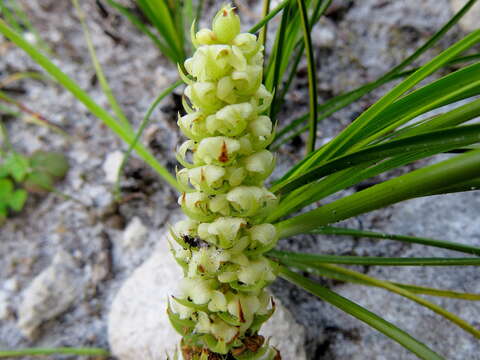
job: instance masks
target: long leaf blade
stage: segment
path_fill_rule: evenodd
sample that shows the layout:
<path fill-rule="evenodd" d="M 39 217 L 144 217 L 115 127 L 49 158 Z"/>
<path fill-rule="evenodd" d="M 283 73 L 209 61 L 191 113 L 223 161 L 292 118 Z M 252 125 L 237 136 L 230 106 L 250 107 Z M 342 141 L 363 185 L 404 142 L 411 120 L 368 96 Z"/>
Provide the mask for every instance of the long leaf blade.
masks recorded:
<path fill-rule="evenodd" d="M 281 272 L 280 276 L 286 280 L 301 287 L 307 291 L 337 307 L 343 311 L 357 318 L 397 342 L 401 345 L 421 358 L 427 360 L 442 360 L 443 358 L 425 345 L 414 338 L 410 335 L 384 319 L 353 302 L 330 290 L 296 273 L 291 271 L 284 267 L 280 267 Z"/>

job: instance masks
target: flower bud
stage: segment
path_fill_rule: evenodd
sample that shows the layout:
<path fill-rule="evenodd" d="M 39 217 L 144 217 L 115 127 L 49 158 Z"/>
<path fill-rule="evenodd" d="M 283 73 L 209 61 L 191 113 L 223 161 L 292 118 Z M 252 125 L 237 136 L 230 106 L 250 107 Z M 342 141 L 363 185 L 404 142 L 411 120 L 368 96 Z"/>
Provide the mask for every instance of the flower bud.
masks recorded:
<path fill-rule="evenodd" d="M 216 15 L 212 23 L 212 29 L 220 43 L 229 44 L 239 34 L 240 30 L 240 21 L 239 17 L 235 14 L 234 9 L 230 6 L 224 6 Z"/>

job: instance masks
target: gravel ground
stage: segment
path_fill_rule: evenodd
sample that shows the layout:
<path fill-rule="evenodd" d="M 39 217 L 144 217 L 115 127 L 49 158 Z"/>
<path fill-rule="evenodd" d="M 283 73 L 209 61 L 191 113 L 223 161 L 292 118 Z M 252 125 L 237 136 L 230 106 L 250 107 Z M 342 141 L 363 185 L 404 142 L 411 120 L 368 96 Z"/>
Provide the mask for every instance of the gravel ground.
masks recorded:
<path fill-rule="evenodd" d="M 17 99 L 66 130 L 73 138 L 67 139 L 46 129 L 13 118 L 5 121 L 16 150 L 29 154 L 39 149 L 61 151 L 69 158 L 71 169 L 58 189 L 76 200 L 66 200 L 56 195 L 32 196 L 21 214 L 8 220 L 0 231 L 0 307 L 6 309 L 0 322 L 0 348 L 19 348 L 29 346 L 108 346 L 106 320 L 110 304 L 122 283 L 151 253 L 158 239 L 149 229 L 159 229 L 178 215 L 175 193 L 138 159 L 129 161 L 121 186 L 126 199 L 120 206 L 113 203 L 112 184 L 107 181 L 103 166 L 108 155 L 126 148 L 116 137 L 69 94 L 53 83 L 25 80 L 17 84 L 25 91 Z M 365 0 L 361 1 L 337 1 L 326 19 L 314 29 L 313 38 L 320 71 L 319 87 L 322 100 L 373 80 L 402 59 L 438 29 L 451 15 L 448 0 L 406 1 Z M 113 11 L 103 13 L 98 5 L 101 1 L 82 1 L 98 55 L 112 88 L 130 120 L 137 126 L 150 103 L 156 95 L 176 78 L 176 69 L 160 56 L 149 40 Z M 307 349 L 312 359 L 414 359 L 396 344 L 323 303 L 279 280 L 272 288 L 307 331 Z M 415 200 L 351 220 L 347 225 L 375 230 L 436 237 L 480 245 L 480 195 L 468 194 Z M 338 291 L 421 338 L 449 359 L 480 359 L 480 344 L 471 337 L 417 306 L 380 291 L 336 283 L 327 283 Z M 39 32 L 56 54 L 56 63 L 70 75 L 102 105 L 107 104 L 94 75 L 78 20 L 69 1 L 41 0 L 33 2 L 22 0 Z M 31 285 L 62 251 L 72 256 L 60 261 L 59 271 L 66 271 L 65 282 L 49 285 L 59 288 L 70 282 L 79 295 L 63 304 L 60 314 L 27 334 L 21 331 L 23 300 L 32 294 Z M 307 237 L 301 237 L 282 242 L 282 247 L 297 250 L 342 254 L 409 256 L 413 255 L 440 256 L 449 253 L 396 243 Z M 414 283 L 479 292 L 480 275 L 476 269 L 419 269 L 403 268 L 399 270 L 363 268 L 366 273 Z M 160 106 L 142 140 L 170 170 L 175 166 L 174 150 L 181 140 L 175 124 L 179 96 L 169 96 Z M 352 106 L 339 112 L 323 123 L 319 130 L 320 143 L 328 140 L 373 102 L 386 89 L 381 89 Z M 285 123 L 308 107 L 306 67 L 302 62 L 280 120 Z M 0 45 L 0 76 L 39 68 L 21 51 L 3 41 Z M 301 157 L 302 138 L 298 138 L 280 149 L 276 177 Z M 438 302 L 479 326 L 480 306 L 457 301 Z M 257 2 L 237 1 L 245 21 L 253 24 L 260 8 Z M 461 30 L 456 28 L 426 55 L 432 56 L 461 36 Z M 128 236 L 129 226 L 144 231 L 143 236 Z M 49 298 L 49 306 L 58 306 L 58 299 Z"/>

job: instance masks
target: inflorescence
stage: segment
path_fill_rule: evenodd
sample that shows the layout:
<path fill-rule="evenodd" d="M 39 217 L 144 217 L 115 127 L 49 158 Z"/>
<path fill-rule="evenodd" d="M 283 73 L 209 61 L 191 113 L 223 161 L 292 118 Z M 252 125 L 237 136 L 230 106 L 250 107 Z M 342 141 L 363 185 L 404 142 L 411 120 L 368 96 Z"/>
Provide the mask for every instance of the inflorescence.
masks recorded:
<path fill-rule="evenodd" d="M 274 168 L 275 158 L 266 148 L 273 139 L 272 122 L 268 116 L 262 115 L 270 106 L 272 95 L 262 83 L 263 47 L 254 34 L 240 33 L 240 20 L 231 6 L 224 6 L 214 18 L 211 29 L 202 29 L 195 34 L 192 27 L 192 41 L 196 49 L 194 55 L 185 61 L 184 67 L 179 67 L 180 75 L 187 85 L 183 103 L 187 114 L 178 118 L 178 125 L 188 140 L 179 147 L 177 158 L 184 168 L 177 172 L 178 180 L 184 190 L 178 201 L 188 219 L 176 223 L 171 230 L 173 255 L 184 271 L 185 278 L 181 282 L 179 295 L 174 297 L 168 312 L 172 324 L 182 335 L 182 352 L 185 359 L 214 359 L 219 358 L 254 359 L 280 359 L 278 352 L 267 344 L 258 332 L 262 324 L 272 315 L 275 306 L 265 287 L 276 278 L 275 266 L 263 254 L 275 246 L 277 239 L 275 227 L 263 221 L 268 213 L 276 204 L 277 198 L 262 185 Z"/>

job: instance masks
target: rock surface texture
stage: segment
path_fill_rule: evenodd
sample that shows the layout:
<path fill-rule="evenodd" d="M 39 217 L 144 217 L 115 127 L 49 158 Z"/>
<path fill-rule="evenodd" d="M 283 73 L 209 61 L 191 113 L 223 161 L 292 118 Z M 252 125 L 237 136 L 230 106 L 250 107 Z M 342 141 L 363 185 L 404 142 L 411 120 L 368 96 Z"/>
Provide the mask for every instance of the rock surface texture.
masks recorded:
<path fill-rule="evenodd" d="M 9 131 L 12 143 L 18 151 L 30 154 L 39 149 L 65 152 L 72 167 L 58 189 L 82 201 L 65 200 L 53 194 L 29 198 L 25 211 L 5 222 L 0 231 L 0 348 L 79 346 L 109 347 L 108 332 L 115 351 L 120 351 L 107 327 L 108 314 L 113 315 L 121 296 L 134 303 L 124 306 L 134 329 L 139 329 L 143 322 L 154 328 L 160 325 L 159 319 L 140 314 L 141 300 L 163 317 L 166 294 L 147 293 L 141 298 L 120 288 L 136 282 L 129 278 L 143 262 L 162 270 L 161 260 L 171 259 L 164 247 L 152 254 L 159 245 L 162 229 L 176 221 L 177 195 L 134 156 L 128 164 L 120 183 L 125 202 L 113 204 L 112 187 L 102 166 L 109 155 L 128 148 L 69 94 L 50 83 L 24 80 L 14 85 L 23 90 L 13 96 L 75 137 L 74 141 L 16 118 L 1 118 Z M 371 0 L 353 1 L 336 1 L 321 26 L 315 26 L 313 35 L 319 70 L 319 96 L 321 101 L 371 81 L 410 54 L 446 22 L 452 14 L 452 0 L 398 1 Z M 113 91 L 136 129 L 146 110 L 155 97 L 177 78 L 177 69 L 163 58 L 149 40 L 101 0 L 86 0 L 82 2 L 98 55 Z M 291 333 L 305 333 L 306 358 L 310 360 L 407 360 L 415 358 L 399 346 L 361 323 L 283 281 L 277 281 L 271 289 L 301 327 Z M 480 246 L 480 194 L 470 193 L 415 200 L 351 220 L 347 225 L 356 228 L 445 239 Z M 325 281 L 330 287 L 393 322 L 422 340 L 450 360 L 480 360 L 480 343 L 466 333 L 417 305 L 379 290 Z M 108 105 L 95 78 L 78 19 L 69 1 L 43 0 L 39 1 L 19 0 L 25 6 L 33 24 L 57 56 L 55 62 L 102 106 Z M 66 251 L 75 261 L 74 283 L 82 283 L 77 297 L 46 321 L 45 316 L 21 309 L 39 276 L 48 270 L 58 251 Z M 328 254 L 386 256 L 456 256 L 460 254 L 387 241 L 305 236 L 281 241 L 282 248 Z M 370 275 L 406 282 L 479 293 L 480 275 L 478 269 L 471 267 L 445 268 L 371 268 L 359 268 Z M 174 150 L 181 144 L 176 122 L 179 93 L 164 100 L 155 113 L 142 141 L 173 173 L 176 162 Z M 353 120 L 385 91 L 384 87 L 321 123 L 318 130 L 319 144 L 325 142 Z M 282 112 L 279 127 L 308 110 L 306 65 L 303 59 Z M 39 69 L 24 53 L 1 39 L 0 44 L 0 71 L 2 76 Z M 274 176 L 278 177 L 304 154 L 300 149 L 305 139 L 299 137 L 279 150 Z M 480 328 L 479 305 L 473 302 L 431 298 Z M 136 216 L 147 230 L 143 239 L 124 247 L 124 229 Z M 465 31 L 458 25 L 444 39 L 425 54 L 417 64 L 427 60 L 464 35 Z M 250 1 L 251 11 L 240 8 L 245 30 L 259 19 L 252 16 L 261 13 L 261 2 Z M 145 341 L 137 330 L 134 347 L 147 349 L 147 345 L 163 340 L 161 330 L 156 336 L 152 332 Z M 162 287 L 162 274 L 147 274 L 154 285 L 137 283 L 137 288 Z M 204 19 L 209 19 L 221 2 L 215 2 L 215 9 L 208 9 Z M 27 337 L 35 327 L 39 336 L 32 340 Z M 291 359 L 303 359 L 299 337 L 300 352 Z M 280 326 L 271 322 L 273 335 Z M 273 31 L 278 24 L 275 19 L 269 28 Z M 119 333 L 122 319 L 116 319 Z M 115 163 L 107 168 L 112 174 Z M 108 10 L 106 15 L 98 4 Z"/>

